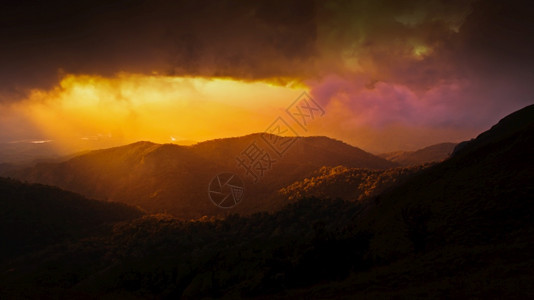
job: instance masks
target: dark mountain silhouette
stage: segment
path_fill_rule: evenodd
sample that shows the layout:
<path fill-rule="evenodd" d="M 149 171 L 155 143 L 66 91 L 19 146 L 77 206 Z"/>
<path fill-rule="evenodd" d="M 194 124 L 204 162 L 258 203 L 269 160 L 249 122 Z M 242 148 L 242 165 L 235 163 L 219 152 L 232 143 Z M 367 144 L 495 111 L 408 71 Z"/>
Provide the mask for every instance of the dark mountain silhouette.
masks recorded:
<path fill-rule="evenodd" d="M 477 138 L 472 140 L 463 142 L 457 145 L 453 152 L 453 155 L 475 151 L 480 148 L 491 144 L 498 143 L 515 135 L 523 133 L 529 129 L 532 125 L 532 121 L 534 113 L 534 105 L 530 105 L 507 116 L 501 120 L 489 130 L 480 134 Z"/>
<path fill-rule="evenodd" d="M 534 278 L 534 244 L 531 238 L 534 233 L 534 183 L 534 160 L 531 152 L 534 141 L 534 106 L 529 106 L 506 117 L 496 125 L 473 140 L 462 145 L 450 159 L 422 171 L 397 188 L 385 193 L 369 203 L 364 213 L 358 218 L 357 225 L 361 230 L 368 230 L 374 234 L 369 251 L 377 264 L 383 265 L 367 275 L 353 276 L 341 284 L 318 287 L 326 297 L 341 294 L 350 294 L 355 297 L 405 297 L 409 298 L 429 296 L 450 298 L 521 298 L 534 296 L 530 283 Z M 295 297 L 305 297 L 307 293 L 298 293 Z M 371 291 L 368 286 L 375 286 Z"/>
<path fill-rule="evenodd" d="M 7 258 L 34 250 L 47 245 L 87 235 L 105 224 L 132 219 L 144 214 L 139 210 L 121 203 L 112 203 L 86 199 L 80 195 L 53 187 L 36 184 L 28 184 L 10 179 L 0 178 L 0 240 L 2 241 L 0 249 L 0 261 Z"/>
<path fill-rule="evenodd" d="M 442 143 L 433 145 L 414 151 L 399 151 L 380 154 L 378 156 L 388 160 L 399 164 L 403 166 L 413 166 L 433 162 L 439 162 L 444 160 L 448 158 L 452 153 L 457 144 L 453 143 Z"/>
<path fill-rule="evenodd" d="M 396 164 L 375 156 L 339 141 L 323 137 L 301 137 L 281 156 L 271 151 L 272 167 L 255 184 L 253 177 L 247 175 L 237 163 L 236 158 L 251 145 L 257 145 L 267 152 L 269 148 L 260 134 L 253 134 L 247 136 L 209 141 L 190 146 L 180 146 L 172 144 L 161 145 L 148 142 L 140 142 L 125 146 L 89 152 L 61 163 L 41 163 L 29 168 L 17 171 L 11 171 L 6 174 L 27 181 L 53 185 L 77 192 L 91 198 L 121 202 L 138 206 L 153 212 L 167 212 L 182 218 L 196 218 L 204 216 L 228 214 L 216 206 L 208 199 L 208 184 L 220 172 L 233 172 L 241 177 L 245 186 L 245 199 L 232 209 L 232 213 L 244 214 L 265 210 L 277 209 L 288 203 L 277 194 L 278 190 L 296 181 L 304 178 L 321 167 L 343 165 L 349 167 L 380 169 L 396 166 Z M 282 142 L 291 139 L 286 137 L 278 137 Z"/>
<path fill-rule="evenodd" d="M 534 164 L 531 153 L 534 142 L 534 115 L 530 107 L 507 119 L 508 126 L 504 132 L 495 127 L 481 135 L 447 160 L 424 169 L 406 178 L 404 183 L 379 195 L 361 202 L 311 198 L 298 200 L 273 213 L 258 213 L 245 217 L 230 215 L 224 219 L 204 218 L 193 222 L 181 220 L 168 215 L 148 215 L 95 231 L 89 237 L 77 238 L 27 254 L 22 258 L 0 262 L 0 296 L 7 298 L 65 297 L 72 298 L 231 298 L 255 297 L 262 298 L 533 298 L 531 285 L 534 278 L 534 219 L 532 215 L 534 211 Z M 150 162 L 150 154 L 161 147 L 173 157 L 175 149 L 149 143 L 129 145 L 127 156 L 121 148 L 104 150 L 114 152 L 112 160 L 119 165 L 131 162 L 130 157 L 144 158 L 146 165 Z M 63 204 L 50 203 L 50 210 L 58 209 L 58 219 L 70 213 L 59 209 Z M 518 116 L 530 121 L 523 123 L 513 119 Z M 23 193 L 28 186 L 19 184 Z M 350 175 L 353 169 L 341 169 Z"/>

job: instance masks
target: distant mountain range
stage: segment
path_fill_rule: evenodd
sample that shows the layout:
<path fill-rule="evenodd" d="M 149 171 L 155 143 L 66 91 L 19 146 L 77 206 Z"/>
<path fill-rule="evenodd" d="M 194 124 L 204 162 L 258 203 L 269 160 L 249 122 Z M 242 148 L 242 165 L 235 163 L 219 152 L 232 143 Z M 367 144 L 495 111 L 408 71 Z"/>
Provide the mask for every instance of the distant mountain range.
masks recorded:
<path fill-rule="evenodd" d="M 398 166 L 396 164 L 339 141 L 324 137 L 300 137 L 281 155 L 271 150 L 266 140 L 276 140 L 281 144 L 293 142 L 292 138 L 258 134 L 252 134 L 247 136 L 214 140 L 200 143 L 192 146 L 180 146 L 172 144 L 156 144 L 149 142 L 139 142 L 121 147 L 92 151 L 60 163 L 39 163 L 32 167 L 18 170 L 8 169 L 2 175 L 38 183 L 52 185 L 76 192 L 91 198 L 121 202 L 140 207 L 152 212 L 166 212 L 182 218 L 196 218 L 204 216 L 223 215 L 230 212 L 217 207 L 208 199 L 208 184 L 218 173 L 231 172 L 240 176 L 244 184 L 245 199 L 230 211 L 245 214 L 265 210 L 273 210 L 287 204 L 286 200 L 278 194 L 278 190 L 311 175 L 313 171 L 325 166 L 332 167 L 340 165 L 357 168 L 384 169 Z M 245 168 L 240 167 L 236 158 L 245 159 L 252 144 L 270 156 L 272 166 L 264 171 L 264 176 L 256 178 L 247 175 Z"/>
<path fill-rule="evenodd" d="M 448 158 L 452 153 L 457 144 L 453 143 L 441 143 L 426 147 L 416 151 L 399 151 L 379 154 L 378 156 L 386 159 L 390 161 L 395 162 L 403 166 L 414 166 L 426 163 L 435 162 L 439 162 L 444 160 Z"/>
<path fill-rule="evenodd" d="M 30 163 L 33 161 L 41 159 L 56 159 L 60 157 L 60 155 L 51 141 L 40 141 L 37 140 L 33 141 L 2 142 L 0 142 L 0 164 L 17 164 Z"/>

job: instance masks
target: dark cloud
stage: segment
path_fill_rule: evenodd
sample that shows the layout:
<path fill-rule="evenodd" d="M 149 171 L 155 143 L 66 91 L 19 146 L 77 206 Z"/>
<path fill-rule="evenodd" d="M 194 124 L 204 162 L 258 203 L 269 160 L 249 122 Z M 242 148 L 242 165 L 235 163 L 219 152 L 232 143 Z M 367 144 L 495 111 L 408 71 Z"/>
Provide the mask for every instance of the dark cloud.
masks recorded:
<path fill-rule="evenodd" d="M 534 50 L 534 11 L 530 2 L 524 1 L 478 1 L 473 4 L 471 12 L 462 25 L 458 34 L 451 41 L 446 53 L 442 54 L 441 61 L 447 62 L 451 67 L 454 76 L 468 82 L 470 86 L 461 93 L 461 103 L 456 103 L 457 111 L 465 113 L 465 119 L 479 120 L 478 124 L 483 128 L 491 125 L 501 117 L 534 102 L 534 58 L 532 54 Z"/>
<path fill-rule="evenodd" d="M 358 1 L 336 1 L 325 4 L 325 9 L 318 10 L 322 15 L 319 38 L 325 39 L 318 43 L 322 52 L 338 65 L 336 76 L 324 76 L 322 80 L 311 81 L 312 93 L 325 105 L 336 99 L 350 111 L 353 121 L 366 120 L 365 124 L 378 127 L 403 125 L 442 128 L 465 128 L 483 130 L 508 113 L 534 102 L 534 69 L 533 48 L 534 15 L 528 4 L 522 1 L 424 1 L 399 1 L 395 3 Z"/>
<path fill-rule="evenodd" d="M 25 97 L 30 89 L 52 89 L 65 74 L 86 74 L 112 77 L 119 72 L 153 74 L 231 77 L 243 80 L 267 80 L 278 83 L 299 79 L 308 85 L 312 94 L 327 110 L 322 134 L 334 136 L 376 150 L 414 149 L 431 143 L 468 138 L 486 129 L 506 114 L 534 102 L 534 11 L 527 1 L 473 0 L 308 0 L 268 1 L 222 0 L 218 1 L 150 0 L 129 0 L 29 1 L 0 1 L 0 128 L 11 128 L 0 132 L 0 140 L 9 140 L 45 138 L 24 116 L 25 102 L 14 102 Z"/>
<path fill-rule="evenodd" d="M 139 73 L 157 72 L 161 74 L 176 75 L 226 76 L 250 80 L 258 79 L 297 78 L 304 80 L 319 80 L 335 74 L 347 82 L 366 89 L 387 86 L 402 86 L 419 96 L 442 85 L 454 86 L 468 82 L 471 87 L 449 104 L 453 111 L 485 103 L 493 107 L 505 106 L 506 101 L 495 96 L 514 95 L 513 108 L 531 101 L 534 58 L 532 10 L 522 1 L 491 1 L 397 0 L 375 1 L 364 0 L 310 1 L 230 1 L 178 1 L 164 0 L 142 1 L 117 1 L 89 0 L 75 1 L 54 0 L 50 1 L 2 1 L 0 9 L 0 99 L 11 98 L 18 93 L 22 95 L 30 88 L 50 88 L 63 73 L 97 74 L 109 76 L 121 71 Z"/>
<path fill-rule="evenodd" d="M 307 62 L 315 53 L 315 7 L 312 2 L 295 0 L 291 1 L 173 1 L 169 0 L 141 1 L 55 1 L 22 1 L 2 2 L 0 12 L 0 85 L 3 93 L 24 92 L 27 88 L 48 87 L 57 82 L 58 72 L 109 75 L 120 71 L 143 73 L 157 72 L 162 74 L 179 75 L 227 76 L 248 79 L 295 76 L 303 73 Z"/>

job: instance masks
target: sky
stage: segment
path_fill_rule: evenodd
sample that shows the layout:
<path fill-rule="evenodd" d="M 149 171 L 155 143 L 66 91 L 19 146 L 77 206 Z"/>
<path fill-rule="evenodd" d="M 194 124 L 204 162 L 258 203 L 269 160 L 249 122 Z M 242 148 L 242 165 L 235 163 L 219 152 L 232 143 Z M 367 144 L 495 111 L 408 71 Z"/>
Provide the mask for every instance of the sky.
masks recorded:
<path fill-rule="evenodd" d="M 327 1 L 177 1 L 165 0 L 143 1 L 62 1 L 1 1 L 0 11 L 0 143 L 49 141 L 64 151 L 78 151 L 88 147 L 106 147 L 144 140 L 184 143 L 264 131 L 305 90 L 325 111 L 325 115 L 311 123 L 304 135 L 326 135 L 375 153 L 399 150 L 413 150 L 439 142 L 457 142 L 475 137 L 506 115 L 534 102 L 534 12 L 525 1 L 447 1 L 443 0 Z"/>

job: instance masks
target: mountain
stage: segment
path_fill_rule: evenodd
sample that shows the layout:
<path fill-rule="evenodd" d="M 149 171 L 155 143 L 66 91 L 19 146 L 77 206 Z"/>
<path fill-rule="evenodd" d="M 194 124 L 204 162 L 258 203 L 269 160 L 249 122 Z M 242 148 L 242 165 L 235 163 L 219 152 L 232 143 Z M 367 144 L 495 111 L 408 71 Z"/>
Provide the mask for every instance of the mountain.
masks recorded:
<path fill-rule="evenodd" d="M 453 239 L 453 234 L 458 235 L 456 241 L 472 239 L 471 241 L 486 239 L 488 243 L 492 238 L 504 238 L 508 235 L 513 235 L 513 231 L 507 231 L 507 226 L 511 226 L 514 230 L 519 230 L 519 225 L 525 225 L 524 230 L 533 224 L 529 215 L 534 209 L 531 199 L 534 195 L 534 186 L 531 179 L 534 178 L 534 159 L 531 153 L 534 142 L 534 104 L 508 116 L 489 130 L 481 134 L 475 139 L 463 145 L 460 150 L 456 150 L 451 158 L 419 173 L 406 183 L 392 191 L 381 196 L 373 211 L 374 218 L 389 227 L 396 222 L 383 216 L 399 214 L 403 208 L 420 208 L 434 215 L 428 222 L 433 231 L 427 235 L 437 237 L 446 233 L 447 239 Z M 390 235 L 394 233 L 389 229 L 381 228 Z M 395 250 L 401 249 L 400 245 L 396 245 Z"/>
<path fill-rule="evenodd" d="M 342 284 L 328 284 L 317 288 L 323 297 L 349 294 L 355 297 L 416 298 L 420 297 L 443 298 L 530 298 L 534 296 L 530 283 L 534 278 L 534 244 L 531 238 L 534 234 L 534 183 L 534 159 L 531 152 L 534 141 L 534 106 L 529 106 L 506 117 L 496 125 L 473 140 L 462 145 L 448 160 L 422 171 L 397 188 L 384 193 L 370 202 L 355 224 L 362 230 L 367 230 L 374 235 L 368 252 L 379 266 L 371 272 L 350 277 Z M 309 296 L 304 292 L 291 296 L 299 298 Z"/>
<path fill-rule="evenodd" d="M 391 188 L 397 186 L 421 170 L 430 166 L 430 164 L 411 167 L 404 167 L 392 168 L 385 170 L 375 170 L 359 168 L 349 168 L 341 166 L 335 167 L 324 167 L 315 172 L 312 176 L 296 182 L 280 190 L 281 193 L 290 200 L 309 198 L 329 198 L 334 199 L 338 198 L 349 201 L 363 201 L 376 196 Z"/>
<path fill-rule="evenodd" d="M 213 205 L 208 196 L 208 187 L 212 179 L 220 173 L 227 172 L 237 173 L 244 183 L 244 198 L 231 212 L 245 214 L 265 210 L 273 210 L 281 207 L 288 202 L 277 194 L 278 190 L 306 177 L 314 171 L 324 166 L 334 167 L 339 165 L 375 169 L 383 169 L 396 166 L 395 164 L 339 141 L 323 137 L 304 137 L 295 139 L 270 135 L 253 134 L 246 136 L 208 141 L 191 146 L 182 146 L 171 144 L 156 144 L 148 142 L 139 142 L 125 146 L 89 152 L 60 163 L 40 163 L 32 167 L 16 171 L 11 171 L 3 174 L 27 181 L 52 185 L 76 192 L 91 198 L 120 202 L 138 206 L 153 212 L 166 212 L 185 219 L 216 215 L 224 215 L 230 212 Z M 263 153 L 268 153 L 271 161 L 271 170 L 266 167 L 263 178 L 259 176 L 257 182 L 238 165 L 236 158 L 244 160 L 249 150 L 256 150 L 256 146 Z M 291 145 L 281 156 L 271 150 L 265 140 L 277 140 L 280 144 Z"/>
<path fill-rule="evenodd" d="M 143 214 L 140 210 L 123 204 L 98 201 L 86 199 L 80 195 L 53 187 L 37 184 L 27 184 L 12 179 L 0 178 L 0 239 L 2 243 L 0 250 L 0 261 L 4 259 L 40 248 L 44 246 L 87 235 L 103 225 L 120 221 L 130 220 Z"/>
<path fill-rule="evenodd" d="M 57 150 L 55 145 L 50 141 L 39 141 L 34 141 L 3 142 L 0 142 L 0 163 L 14 163 L 18 164 L 31 162 L 37 159 L 54 159 L 60 157 L 60 154 Z"/>
<path fill-rule="evenodd" d="M 528 121 L 520 125 L 509 125 L 503 134 L 502 127 L 493 128 L 466 145 L 449 159 L 423 169 L 404 178 L 400 184 L 364 201 L 308 198 L 298 200 L 273 213 L 262 212 L 243 217 L 233 214 L 223 219 L 209 218 L 186 222 L 170 215 L 148 215 L 114 224 L 89 237 L 73 238 L 59 245 L 36 250 L 19 259 L 0 263 L 0 298 L 138 298 L 177 299 L 219 298 L 300 299 L 304 298 L 343 299 L 366 298 L 480 298 L 529 299 L 534 297 L 532 286 L 534 278 L 534 220 L 532 216 L 534 209 L 534 163 L 531 153 L 534 142 L 534 114 L 530 108 L 526 108 L 506 123 L 519 124 L 516 116 Z M 315 175 L 325 182 L 360 174 L 354 168 L 326 168 Z M 138 143 L 127 157 L 136 156 L 145 157 L 156 144 Z M 64 205 L 51 203 L 49 209 L 54 210 Z M 122 150 L 115 148 L 117 160 Z M 25 191 L 28 185 L 23 185 L 20 191 Z M 59 218 L 68 216 L 65 210 Z"/>
<path fill-rule="evenodd" d="M 453 151 L 456 146 L 456 143 L 440 143 L 423 148 L 416 151 L 399 151 L 380 154 L 378 156 L 388 160 L 399 164 L 403 166 L 413 166 L 422 164 L 426 163 L 443 161 L 449 157 Z"/>
<path fill-rule="evenodd" d="M 457 145 L 453 151 L 453 155 L 457 155 L 463 153 L 472 152 L 487 145 L 498 143 L 510 138 L 510 136 L 521 134 L 528 134 L 528 130 L 532 124 L 532 120 L 534 113 L 534 105 L 530 105 L 507 116 L 501 120 L 489 130 L 480 134 L 477 138 L 472 140 L 463 142 Z"/>

